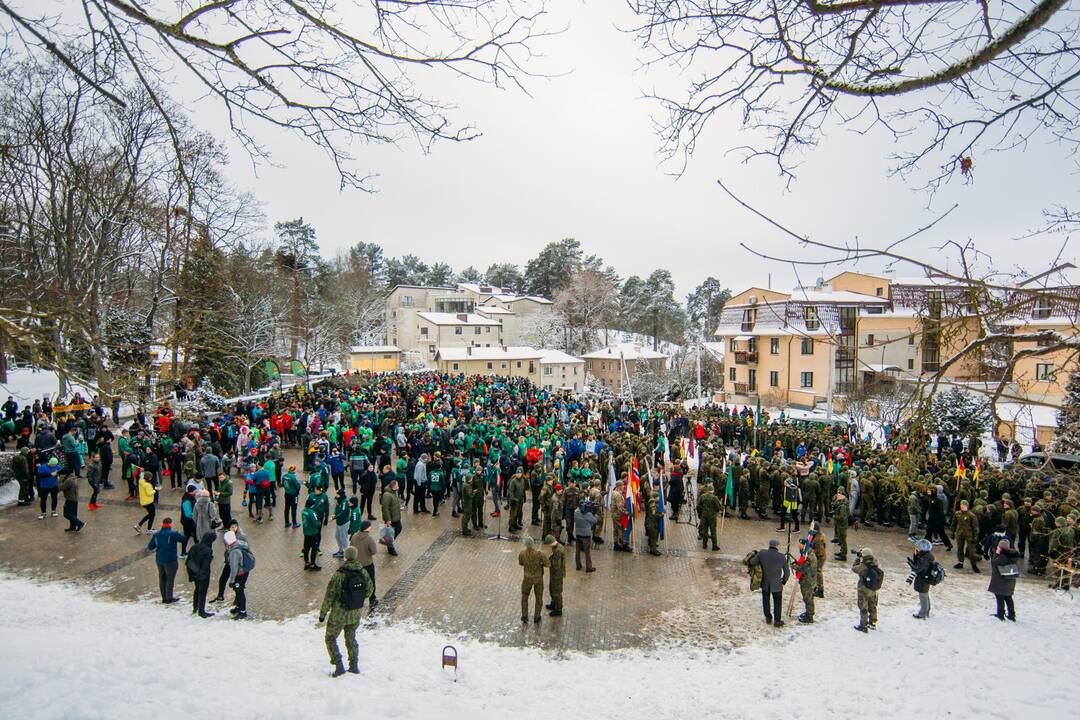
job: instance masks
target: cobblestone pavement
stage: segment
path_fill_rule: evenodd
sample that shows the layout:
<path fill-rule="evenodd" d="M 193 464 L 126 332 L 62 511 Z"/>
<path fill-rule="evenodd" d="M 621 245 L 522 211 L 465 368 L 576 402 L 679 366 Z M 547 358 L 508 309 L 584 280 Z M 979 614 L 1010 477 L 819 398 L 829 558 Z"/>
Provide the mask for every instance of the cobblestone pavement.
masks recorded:
<path fill-rule="evenodd" d="M 689 640 L 708 646 L 744 645 L 762 630 L 758 595 L 750 593 L 742 557 L 778 534 L 772 521 L 727 519 L 719 552 L 702 551 L 693 525 L 683 523 L 670 526 L 663 558 L 646 554 L 643 535 L 637 538 L 639 550 L 634 554 L 612 552 L 610 522 L 605 533 L 606 543 L 592 552 L 597 573 L 575 572 L 572 548 L 568 547 L 564 615 L 535 624 L 519 622 L 521 572 L 516 560 L 523 535 L 501 539 L 462 537 L 447 505 L 438 518 L 406 512 L 396 558 L 380 552 L 376 560 L 376 584 L 381 603 L 376 613 L 391 622 L 413 621 L 452 636 L 465 635 L 501 644 L 584 651 L 650 646 Z M 37 506 L 0 509 L 0 569 L 49 581 L 68 581 L 89 587 L 103 598 L 120 601 L 158 600 L 156 568 L 145 537 L 136 535 L 132 527 L 143 514 L 137 504 L 125 502 L 124 484 L 114 477 L 117 489 L 103 493 L 103 509 L 88 513 L 84 492 L 79 515 L 88 523 L 81 533 L 65 533 L 63 517 L 37 520 Z M 234 509 L 259 561 L 248 586 L 249 612 L 259 618 L 282 619 L 317 611 L 330 572 L 337 566 L 332 526 L 323 530 L 323 572 L 305 572 L 300 558 L 301 530 L 283 528 L 280 515 L 258 526 L 234 497 Z M 871 546 L 899 587 L 911 545 L 900 530 L 850 530 L 849 547 Z M 817 607 L 854 613 L 854 582 L 849 563 L 832 562 L 825 565 L 827 597 Z M 156 519 L 179 516 L 179 491 L 163 489 Z M 950 582 L 986 582 L 986 575 L 974 577 L 951 570 L 951 555 L 936 553 L 950 571 Z M 189 601 L 191 589 L 182 566 L 177 579 L 178 596 Z M 883 593 L 882 603 L 912 601 L 906 587 L 892 594 Z M 220 543 L 215 545 L 215 581 L 221 560 Z M 539 540 L 539 528 L 526 525 L 526 532 Z M 488 534 L 495 535 L 496 520 L 489 518 Z M 792 552 L 797 552 L 797 536 L 792 535 Z M 289 462 L 298 460 L 298 453 L 289 452 Z"/>

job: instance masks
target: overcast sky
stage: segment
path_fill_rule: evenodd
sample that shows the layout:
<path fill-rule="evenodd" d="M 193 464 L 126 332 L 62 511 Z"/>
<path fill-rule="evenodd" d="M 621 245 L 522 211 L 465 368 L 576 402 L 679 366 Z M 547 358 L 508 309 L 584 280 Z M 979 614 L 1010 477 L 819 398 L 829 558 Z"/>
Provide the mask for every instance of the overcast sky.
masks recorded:
<path fill-rule="evenodd" d="M 280 168 L 262 165 L 253 170 L 247 156 L 234 146 L 231 173 L 236 183 L 262 200 L 269 222 L 302 216 L 316 227 L 323 250 L 332 253 L 360 240 L 379 243 L 389 255 L 415 253 L 429 262 L 446 261 L 459 270 L 471 264 L 482 270 L 495 260 L 523 263 L 549 241 L 575 236 L 588 252 L 602 255 L 623 277 L 670 268 L 682 296 L 711 274 L 735 290 L 764 283 L 771 272 L 773 288 L 789 287 L 796 279 L 791 265 L 764 262 L 737 246 L 740 241 L 780 255 L 798 252 L 792 243 L 728 199 L 716 185 L 717 178 L 796 230 L 824 240 L 882 242 L 903 236 L 955 202 L 960 207 L 942 224 L 910 246 L 913 253 L 941 257 L 933 248 L 946 240 L 974 238 L 998 267 L 1037 266 L 1058 250 L 1065 236 L 1018 241 L 1018 237 L 1041 223 L 1040 210 L 1055 204 L 1074 203 L 1077 184 L 1073 166 L 1058 146 L 1040 145 L 1021 151 L 977 156 L 974 183 L 954 182 L 933 198 L 886 174 L 891 140 L 880 135 L 860 136 L 835 128 L 806 159 L 789 190 L 768 159 L 745 164 L 728 150 L 745 142 L 736 115 L 721 116 L 712 124 L 681 179 L 669 176 L 675 166 L 663 164 L 652 122 L 659 107 L 641 97 L 652 90 L 676 94 L 689 79 L 668 71 L 638 72 L 640 53 L 633 37 L 618 30 L 633 23 L 622 2 L 554 3 L 551 26 L 569 25 L 567 32 L 543 43 L 539 70 L 564 75 L 528 81 L 530 94 L 449 80 L 433 71 L 421 81 L 439 88 L 438 98 L 456 103 L 455 121 L 475 124 L 484 134 L 473 142 L 437 144 L 426 156 L 414 142 L 395 147 L 356 147 L 360 168 L 377 174 L 375 194 L 338 189 L 338 178 L 326 157 L 296 138 L 261 130 Z M 811 282 L 818 271 L 802 268 L 802 281 Z M 220 125 L 208 124 L 207 129 L 224 134 Z"/>

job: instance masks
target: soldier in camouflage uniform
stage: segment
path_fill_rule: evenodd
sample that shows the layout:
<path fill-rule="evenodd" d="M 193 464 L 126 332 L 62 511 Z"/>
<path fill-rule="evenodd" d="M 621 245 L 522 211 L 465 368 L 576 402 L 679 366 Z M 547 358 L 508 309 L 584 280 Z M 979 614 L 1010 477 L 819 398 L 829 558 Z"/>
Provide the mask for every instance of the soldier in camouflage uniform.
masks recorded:
<path fill-rule="evenodd" d="M 474 499 L 475 493 L 471 474 L 467 472 L 463 479 L 461 491 L 461 504 L 462 508 L 461 519 L 461 529 L 462 535 L 467 537 L 473 535 L 469 528 L 469 523 L 475 519 Z"/>
<path fill-rule="evenodd" d="M 526 494 L 526 481 L 523 473 L 523 469 L 519 466 L 517 470 L 508 483 L 508 496 L 510 504 L 510 516 L 508 528 L 511 532 L 523 529 L 523 510 Z"/>
<path fill-rule="evenodd" d="M 736 486 L 736 493 L 738 501 L 739 515 L 739 519 L 750 519 L 747 510 L 751 500 L 750 474 L 749 470 L 741 468 L 739 474 L 733 479 Z"/>
<path fill-rule="evenodd" d="M 817 472 L 807 475 L 803 480 L 801 489 L 803 502 L 800 512 L 802 513 L 802 521 L 806 523 L 808 516 L 810 521 L 820 520 L 820 516 L 818 511 L 820 502 L 818 493 L 820 487 Z"/>
<path fill-rule="evenodd" d="M 767 519 L 770 496 L 770 475 L 766 466 L 759 461 L 756 465 L 757 471 L 757 478 L 755 490 L 755 509 L 760 519 Z"/>
<path fill-rule="evenodd" d="M 852 566 L 852 571 L 858 575 L 857 590 L 857 603 L 860 614 L 860 624 L 854 628 L 865 633 L 869 629 L 876 628 L 878 601 L 878 591 L 870 589 L 865 583 L 865 575 L 868 567 L 878 565 L 870 548 L 863 548 L 860 553 L 858 561 Z"/>
<path fill-rule="evenodd" d="M 531 495 L 531 525 L 536 526 L 540 526 L 541 494 L 544 484 L 544 476 L 539 463 L 533 467 L 529 474 Z"/>
<path fill-rule="evenodd" d="M 554 485 L 554 491 L 549 500 L 549 509 L 551 530 L 550 534 L 560 539 L 563 529 L 564 511 L 563 503 L 564 499 L 564 492 L 561 484 Z"/>
<path fill-rule="evenodd" d="M 717 525 L 717 515 L 721 513 L 722 506 L 721 502 L 712 491 L 712 484 L 704 485 L 703 490 L 698 499 L 697 506 L 697 511 L 699 518 L 699 538 L 704 550 L 707 546 L 708 541 L 711 537 L 713 551 L 718 550 Z"/>
<path fill-rule="evenodd" d="M 1040 503 L 1036 503 L 1033 508 L 1034 519 L 1031 524 L 1029 539 L 1029 548 L 1030 552 L 1028 570 L 1029 574 L 1042 575 L 1045 571 L 1048 540 L 1051 529 L 1047 521 L 1048 517 Z"/>
<path fill-rule="evenodd" d="M 546 605 L 550 616 L 557 617 L 562 615 L 563 601 L 563 584 L 566 572 L 566 558 L 565 549 L 559 541 L 553 535 L 549 535 L 544 538 L 544 543 L 550 547 L 551 551 L 548 559 L 549 567 L 549 589 L 550 603 Z"/>
<path fill-rule="evenodd" d="M 799 616 L 798 622 L 804 624 L 810 624 L 814 623 L 815 605 L 815 597 L 818 585 L 818 570 L 817 557 L 812 547 L 806 549 L 806 538 L 799 538 L 800 550 L 804 555 L 802 560 L 796 564 L 796 572 L 805 609 L 804 613 Z"/>
<path fill-rule="evenodd" d="M 373 594 L 373 585 L 367 573 L 358 562 L 358 548 L 350 545 L 345 551 L 343 564 L 333 574 L 327 586 L 319 614 L 319 623 L 326 621 L 325 641 L 331 663 L 335 668 L 333 677 L 341 676 L 345 671 L 337 641 L 337 636 L 344 631 L 346 649 L 349 663 L 348 672 L 358 674 L 358 644 L 356 638 L 356 632 L 361 618 L 362 608 L 347 608 L 344 604 L 344 591 L 345 583 L 349 575 L 359 574 L 364 585 L 365 599 L 370 599 Z"/>
<path fill-rule="evenodd" d="M 645 528 L 650 554 L 656 556 L 662 555 L 658 548 L 659 532 L 660 528 L 659 525 L 660 521 L 658 509 L 658 502 L 657 498 L 650 498 L 646 506 Z"/>
<path fill-rule="evenodd" d="M 624 482 L 619 480 L 612 495 L 611 512 L 611 516 L 614 540 L 613 550 L 629 551 L 630 547 L 625 540 L 625 533 L 622 526 L 623 517 L 626 515 L 625 508 L 626 497 L 623 493 L 624 487 Z"/>
<path fill-rule="evenodd" d="M 952 529 L 957 549 L 958 562 L 954 565 L 954 569 L 963 569 L 965 560 L 969 560 L 973 572 L 980 572 L 976 562 L 978 557 L 975 538 L 978 531 L 978 522 L 975 514 L 969 510 L 967 501 L 961 501 L 958 510 L 954 513 Z"/>
<path fill-rule="evenodd" d="M 590 501 L 596 506 L 597 510 L 596 515 L 597 521 L 593 528 L 593 536 L 592 540 L 594 546 L 601 545 L 604 543 L 603 537 L 604 507 L 604 500 L 599 479 L 592 479 L 591 486 L 588 495 Z"/>
<path fill-rule="evenodd" d="M 814 533 L 812 544 L 812 548 L 817 560 L 815 597 L 824 598 L 824 566 L 826 561 L 827 549 L 825 534 L 819 522 L 815 522 L 813 527 Z"/>
<path fill-rule="evenodd" d="M 849 512 L 848 502 L 842 490 L 838 488 L 832 504 L 832 510 L 834 526 L 834 537 L 833 542 L 839 544 L 839 549 L 834 558 L 840 561 L 846 561 L 848 554 L 847 535 Z"/>
<path fill-rule="evenodd" d="M 518 559 L 519 565 L 523 567 L 523 579 L 521 585 L 521 622 L 528 622 L 528 609 L 530 592 L 534 595 L 534 607 L 533 622 L 538 623 L 541 619 L 541 608 L 543 604 L 543 590 L 544 568 L 549 566 L 548 558 L 535 549 L 533 537 L 525 536 L 525 548 L 519 554 Z"/>
<path fill-rule="evenodd" d="M 552 534 L 552 516 L 551 499 L 554 494 L 554 479 L 549 475 L 545 481 L 540 494 L 540 501 L 542 516 L 542 532 L 544 536 Z"/>
<path fill-rule="evenodd" d="M 1074 530 L 1075 522 L 1071 523 L 1064 517 L 1059 516 L 1055 520 L 1055 530 L 1049 535 L 1048 548 L 1050 562 L 1064 564 L 1071 558 L 1075 542 L 1075 535 Z M 1071 578 L 1067 574 L 1059 578 L 1060 574 L 1055 567 L 1051 575 L 1050 587 L 1061 589 L 1067 589 Z"/>

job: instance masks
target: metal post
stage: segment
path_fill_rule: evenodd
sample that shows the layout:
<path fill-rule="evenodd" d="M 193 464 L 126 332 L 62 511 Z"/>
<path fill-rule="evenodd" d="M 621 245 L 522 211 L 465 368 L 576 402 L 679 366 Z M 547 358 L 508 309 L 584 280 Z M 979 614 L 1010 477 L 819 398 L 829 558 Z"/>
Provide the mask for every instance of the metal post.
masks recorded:
<path fill-rule="evenodd" d="M 835 356 L 835 341 L 830 341 L 828 345 L 829 349 L 827 376 L 827 420 L 831 421 L 833 413 L 834 372 Z"/>

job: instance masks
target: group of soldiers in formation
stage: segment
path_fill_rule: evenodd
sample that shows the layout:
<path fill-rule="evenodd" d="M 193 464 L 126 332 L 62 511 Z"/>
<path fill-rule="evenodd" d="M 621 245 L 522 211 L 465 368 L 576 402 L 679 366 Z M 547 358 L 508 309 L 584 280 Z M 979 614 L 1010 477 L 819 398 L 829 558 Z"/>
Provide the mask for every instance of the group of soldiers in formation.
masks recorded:
<path fill-rule="evenodd" d="M 279 490 L 284 494 L 284 526 L 297 528 L 296 509 L 303 507 L 306 569 L 315 569 L 321 543 L 307 540 L 334 519 L 347 578 L 334 574 L 322 613 L 332 619 L 327 628 L 345 632 L 350 656 L 354 656 L 359 597 L 374 599 L 374 566 L 355 568 L 349 539 L 369 532 L 376 508 L 383 523 L 377 535 L 391 554 L 402 531 L 402 506 L 437 516 L 446 503 L 467 537 L 506 517 L 508 532 L 524 531 L 524 502 L 531 499 L 531 522 L 550 554 L 541 554 L 530 537 L 518 559 L 523 568 L 522 619 L 527 620 L 527 602 L 548 569 L 551 614 L 561 615 L 566 544 L 575 543 L 577 566 L 593 571 L 591 552 L 610 531 L 614 551 L 630 551 L 640 523 L 650 554 L 659 555 L 664 522 L 696 522 L 702 548 L 717 550 L 717 520 L 725 516 L 779 518 L 779 530 L 816 522 L 811 548 L 799 557 L 814 556 L 816 571 L 800 570 L 809 620 L 813 617 L 813 596 L 821 597 L 826 525 L 832 525 L 837 560 L 848 560 L 847 531 L 852 526 L 906 527 L 912 540 L 924 528 L 926 541 L 957 549 L 957 565 L 975 572 L 1004 537 L 1028 560 L 1027 573 L 1040 574 L 1071 560 L 1077 541 L 1077 487 L 1053 471 L 1020 473 L 981 463 L 978 438 L 934 437 L 909 427 L 892 427 L 883 441 L 871 442 L 838 425 L 800 425 L 745 408 L 712 405 L 691 409 L 583 399 L 543 390 L 525 380 L 431 373 L 339 375 L 316 387 L 240 403 L 195 421 L 180 420 L 166 406 L 121 432 L 117 448 L 130 499 L 150 506 L 148 529 L 152 529 L 157 492 L 167 476 L 172 487 L 186 489 L 191 480 L 217 504 L 219 521 L 230 526 L 233 494 L 241 495 L 252 519 L 272 518 Z M 70 434 L 77 450 L 91 433 L 97 449 L 113 440 L 101 409 L 60 417 L 35 416 L 36 437 L 55 438 L 54 423 Z M 285 464 L 283 448 L 291 444 L 302 450 L 305 483 Z M 16 441 L 44 460 L 54 449 L 37 446 L 26 432 Z M 18 478 L 32 482 L 34 460 L 28 456 Z M 199 539 L 183 514 L 185 541 Z M 332 511 L 327 496 L 332 482 L 336 500 Z M 232 489 L 234 469 L 244 484 Z M 64 469 L 77 463 L 67 456 Z"/>

